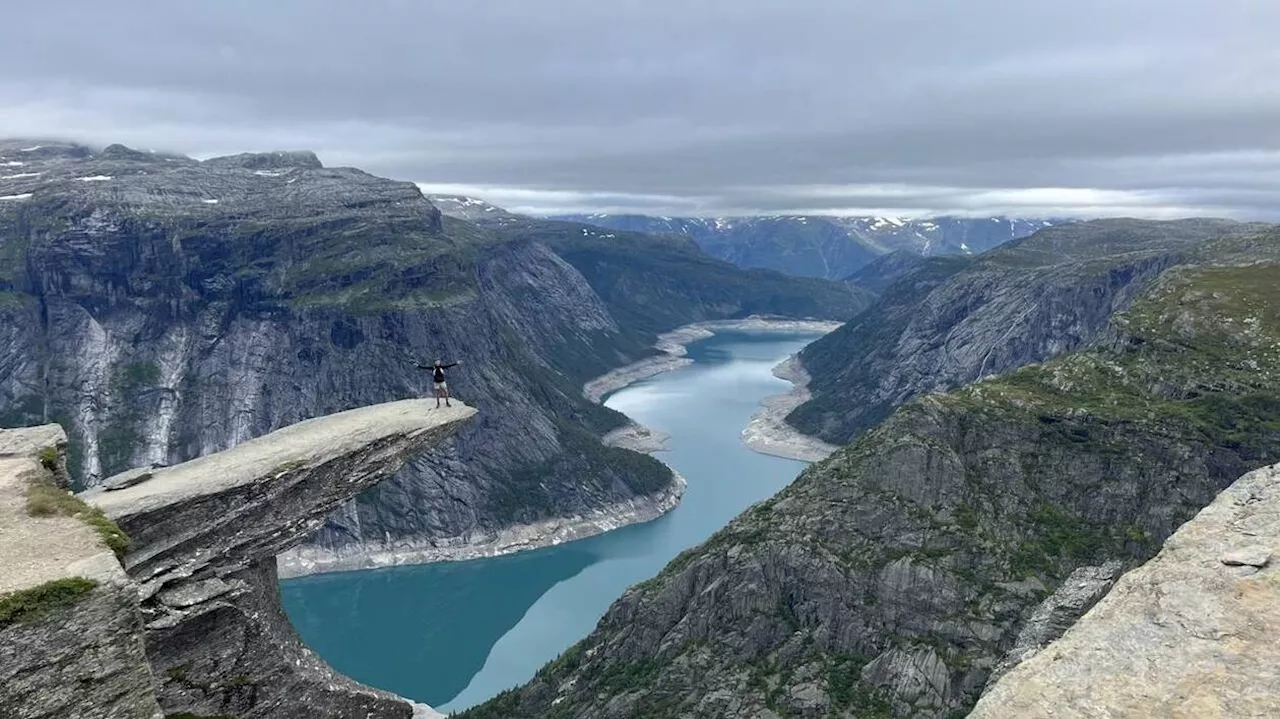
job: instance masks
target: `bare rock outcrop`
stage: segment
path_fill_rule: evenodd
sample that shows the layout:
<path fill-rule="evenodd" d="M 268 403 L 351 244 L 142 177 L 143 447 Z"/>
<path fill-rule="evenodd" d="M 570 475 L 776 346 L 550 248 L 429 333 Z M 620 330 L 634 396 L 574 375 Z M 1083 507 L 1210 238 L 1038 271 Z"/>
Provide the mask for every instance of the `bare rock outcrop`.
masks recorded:
<path fill-rule="evenodd" d="M 403 400 L 314 418 L 189 462 L 130 475 L 72 498 L 55 484 L 65 459 L 66 436 L 58 426 L 0 432 L 0 708 L 5 717 L 116 717 L 145 719 L 165 715 L 406 719 L 433 715 L 428 708 L 362 685 L 338 673 L 302 644 L 279 602 L 276 557 L 314 533 L 336 507 L 400 470 L 407 462 L 443 442 L 477 413 L 469 406 L 435 409 L 433 400 Z M 49 517 L 30 517 L 27 495 L 39 484 L 54 510 Z M 115 543 L 122 560 L 102 543 L 91 524 L 129 534 L 130 546 Z"/>
<path fill-rule="evenodd" d="M 1272 557 L 1280 551 L 1280 468 L 1280 464 L 1245 475 L 1170 537 L 1157 557 L 1123 576 L 1108 595 L 1057 641 L 1007 674 L 988 691 L 970 716 L 974 719 L 1103 717 L 1194 717 L 1198 719 L 1280 716 L 1280 574 Z"/>
<path fill-rule="evenodd" d="M 1060 636 L 1111 589 L 1124 567 L 1121 561 L 1110 561 L 1101 565 L 1080 567 L 1067 577 L 1055 591 L 1035 608 L 1020 631 L 1013 647 L 993 670 L 987 681 L 988 687 L 995 685 L 999 679 L 1019 664 L 1035 655 Z"/>
<path fill-rule="evenodd" d="M 291 716 L 411 719 L 415 708 L 398 696 L 368 688 L 337 673 L 304 645 L 285 616 L 279 600 L 275 557 L 316 532 L 334 508 L 400 470 L 406 462 L 445 440 L 477 412 L 461 403 L 437 410 L 433 400 L 407 400 L 366 407 L 304 421 L 216 453 L 169 468 L 154 470 L 150 478 L 115 489 L 98 488 L 81 494 L 85 500 L 103 509 L 135 542 L 124 560 L 125 571 L 140 585 L 148 657 L 155 674 L 157 693 L 164 711 L 249 718 Z"/>
<path fill-rule="evenodd" d="M 28 509 L 28 493 L 39 484 L 55 495 L 63 491 L 53 485 L 57 451 L 66 444 L 66 436 L 57 424 L 16 430 L 0 430 L 0 714 L 9 719 L 62 719 L 69 717 L 127 719 L 151 719 L 161 712 L 152 689 L 152 675 L 144 652 L 143 627 L 137 591 L 114 556 L 91 527 L 73 517 L 56 514 L 32 516 Z"/>

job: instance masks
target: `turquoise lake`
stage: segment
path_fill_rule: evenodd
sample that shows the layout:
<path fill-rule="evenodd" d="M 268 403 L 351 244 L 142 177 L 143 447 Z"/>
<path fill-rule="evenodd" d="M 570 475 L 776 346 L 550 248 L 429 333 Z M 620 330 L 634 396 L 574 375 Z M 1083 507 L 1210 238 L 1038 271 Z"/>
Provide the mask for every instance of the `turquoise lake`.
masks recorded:
<path fill-rule="evenodd" d="M 637 383 L 608 397 L 605 403 L 644 425 L 671 435 L 667 451 L 656 455 L 686 477 L 690 486 L 678 508 L 651 523 L 631 526 L 578 542 L 496 558 L 313 576 L 281 583 L 284 606 L 303 639 L 336 669 L 360 681 L 429 704 L 444 712 L 466 709 L 532 677 L 534 671 L 590 632 L 611 603 L 628 587 L 653 576 L 680 551 L 700 543 L 751 504 L 768 497 L 792 481 L 805 464 L 755 453 L 741 443 L 740 433 L 765 396 L 788 391 L 789 384 L 772 376 L 772 367 L 817 337 L 813 335 L 723 333 L 689 346 L 693 365 Z"/>

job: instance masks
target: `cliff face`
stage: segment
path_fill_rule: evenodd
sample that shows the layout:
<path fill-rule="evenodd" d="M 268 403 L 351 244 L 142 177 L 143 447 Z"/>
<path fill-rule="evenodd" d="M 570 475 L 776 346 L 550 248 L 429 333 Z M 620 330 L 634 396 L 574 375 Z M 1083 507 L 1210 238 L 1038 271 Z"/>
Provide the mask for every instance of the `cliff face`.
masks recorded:
<path fill-rule="evenodd" d="M 813 399 L 793 412 L 787 420 L 801 431 L 835 443 L 846 443 L 884 419 L 901 403 L 927 392 L 945 390 L 1082 347 L 1101 335 L 1113 314 L 1126 308 L 1154 277 L 1174 264 L 1214 253 L 1212 249 L 1226 234 L 1246 236 L 1260 227 L 1213 220 L 1162 222 L 1107 220 L 1054 227 L 1006 245 L 976 259 L 936 258 L 920 263 L 889 285 L 875 305 L 844 327 L 804 349 L 800 358 L 811 376 Z"/>
<path fill-rule="evenodd" d="M 1148 559 L 1173 531 L 1246 471 L 1280 459 L 1280 275 L 1274 235 L 1261 241 L 1268 259 L 1261 265 L 1173 269 L 1111 324 L 1100 345 L 948 394 L 916 398 L 850 446 L 811 468 L 777 496 L 750 509 L 703 545 L 678 557 L 657 577 L 633 588 L 612 607 L 592 635 L 541 670 L 532 682 L 466 714 L 471 717 L 792 716 L 807 717 L 950 716 L 971 706 L 1030 618 L 1062 626 L 1106 588 L 1075 598 L 1051 594 L 1075 569 Z"/>
<path fill-rule="evenodd" d="M 342 677 L 306 648 L 293 630 L 279 602 L 276 557 L 315 531 L 335 507 L 398 471 L 411 458 L 440 445 L 476 413 L 462 403 L 443 410 L 424 400 L 405 400 L 311 419 L 186 463 L 163 469 L 139 469 L 107 486 L 70 497 L 60 485 L 65 463 L 65 436 L 57 425 L 0 432 L 0 559 L 5 569 L 0 585 L 0 702 L 6 717 L 113 717 L 149 719 L 160 716 L 312 717 L 394 719 L 428 716 L 429 709 Z"/>
<path fill-rule="evenodd" d="M 130 537 L 132 545 L 122 564 L 138 585 L 145 624 L 147 656 L 155 676 L 156 695 L 165 711 L 211 716 L 264 717 L 412 717 L 414 708 L 401 698 L 363 686 L 334 672 L 299 640 L 279 603 L 276 557 L 312 534 L 338 505 L 393 474 L 411 458 L 442 443 L 476 414 L 460 402 L 450 409 L 435 409 L 433 400 L 408 400 L 356 409 L 295 424 L 221 452 L 134 478 L 127 486 L 88 491 L 81 498 L 103 509 Z"/>
<path fill-rule="evenodd" d="M 23 171 L 1 180 L 0 232 L 0 425 L 63 422 L 69 434 L 72 472 L 89 486 L 135 465 L 171 464 L 227 447 L 307 417 L 431 392 L 428 374 L 413 367 L 413 359 L 464 360 L 449 376 L 452 391 L 472 404 L 494 408 L 431 458 L 416 460 L 394 480 L 343 507 L 305 552 L 295 553 L 282 565 L 290 572 L 361 566 L 371 562 L 448 557 L 451 547 L 492 541 L 505 527 L 558 517 L 669 506 L 676 488 L 669 470 L 650 458 L 599 444 L 598 436 L 624 423 L 624 417 L 582 399 L 579 388 L 586 379 L 652 352 L 650 325 L 630 324 L 562 254 L 591 238 L 565 237 L 566 230 L 498 233 L 443 216 L 412 186 L 345 168 L 325 168 L 309 153 L 279 153 L 196 160 L 139 153 L 115 145 L 99 153 L 62 144 L 26 153 L 0 142 L 0 155 Z M 775 275 L 753 286 L 721 262 L 698 285 L 715 303 L 673 291 L 650 303 L 654 326 L 796 306 L 821 314 L 853 314 L 856 299 L 835 285 L 807 286 Z M 625 272 L 646 271 L 645 251 L 622 243 L 631 260 Z M 560 255 L 542 240 L 560 242 Z"/>

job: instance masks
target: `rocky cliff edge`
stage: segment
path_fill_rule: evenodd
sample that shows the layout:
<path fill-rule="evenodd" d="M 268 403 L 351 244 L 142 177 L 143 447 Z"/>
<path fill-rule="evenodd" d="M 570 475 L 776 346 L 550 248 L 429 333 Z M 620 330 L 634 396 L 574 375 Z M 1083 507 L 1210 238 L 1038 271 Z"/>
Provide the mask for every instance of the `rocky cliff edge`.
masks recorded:
<path fill-rule="evenodd" d="M 970 715 L 971 719 L 1109 717 L 1179 718 L 1280 717 L 1280 572 L 1273 557 L 1280 552 L 1280 464 L 1245 475 L 1172 536 L 1153 560 L 1123 576 L 1109 594 L 1058 640 L 992 685 Z"/>
<path fill-rule="evenodd" d="M 60 451 L 68 440 L 58 425 L 0 431 L 0 715 L 17 719 L 51 719 L 65 717 L 120 717 L 124 719 L 150 719 L 161 714 L 151 687 L 152 675 L 144 652 L 143 629 L 137 590 L 94 527 L 62 510 L 77 508 L 72 504 L 62 505 L 67 491 L 58 485 Z"/>
<path fill-rule="evenodd" d="M 316 531 L 333 508 L 398 471 L 406 462 L 440 443 L 477 413 L 465 404 L 438 410 L 430 400 L 406 400 L 355 409 L 302 422 L 214 454 L 168 468 L 132 471 L 108 485 L 72 497 L 65 492 L 65 435 L 58 426 L 0 431 L 0 552 L 0 706 L 22 719 L 61 716 L 148 718 L 173 713 L 248 718 L 290 716 L 406 719 L 432 715 L 400 697 L 363 686 L 337 673 L 303 645 L 279 604 L 275 557 Z M 32 516 L 37 494 L 50 502 L 49 516 Z"/>

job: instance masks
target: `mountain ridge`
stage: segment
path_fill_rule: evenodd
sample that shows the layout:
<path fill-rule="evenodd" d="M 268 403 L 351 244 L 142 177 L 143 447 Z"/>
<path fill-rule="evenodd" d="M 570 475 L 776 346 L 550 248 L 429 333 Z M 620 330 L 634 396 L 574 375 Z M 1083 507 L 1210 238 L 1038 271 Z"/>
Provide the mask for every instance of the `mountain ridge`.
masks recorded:
<path fill-rule="evenodd" d="M 1149 281 L 1171 266 L 1193 260 L 1207 263 L 1227 236 L 1245 237 L 1272 226 L 1219 220 L 1150 221 L 1117 219 L 1060 225 L 1011 242 L 975 258 L 939 257 L 914 260 L 893 271 L 901 274 L 880 289 L 881 298 L 855 320 L 801 351 L 801 360 L 811 377 L 812 399 L 790 414 L 787 421 L 802 431 L 836 443 L 846 443 L 884 418 L 901 402 L 931 391 L 952 389 L 982 377 L 1047 359 L 1097 339 L 1113 313 L 1124 309 Z"/>
<path fill-rule="evenodd" d="M 760 267 L 780 270 L 789 274 L 843 280 L 880 256 L 900 249 L 924 256 L 952 254 L 978 254 L 1011 240 L 1031 234 L 1036 230 L 1062 222 L 1058 220 L 1035 220 L 1002 217 L 976 218 L 939 217 L 912 219 L 876 217 L 805 215 L 770 215 L 712 218 L 692 218 L 594 214 L 559 217 L 613 229 L 680 234 L 691 238 L 710 254 L 743 267 Z"/>

